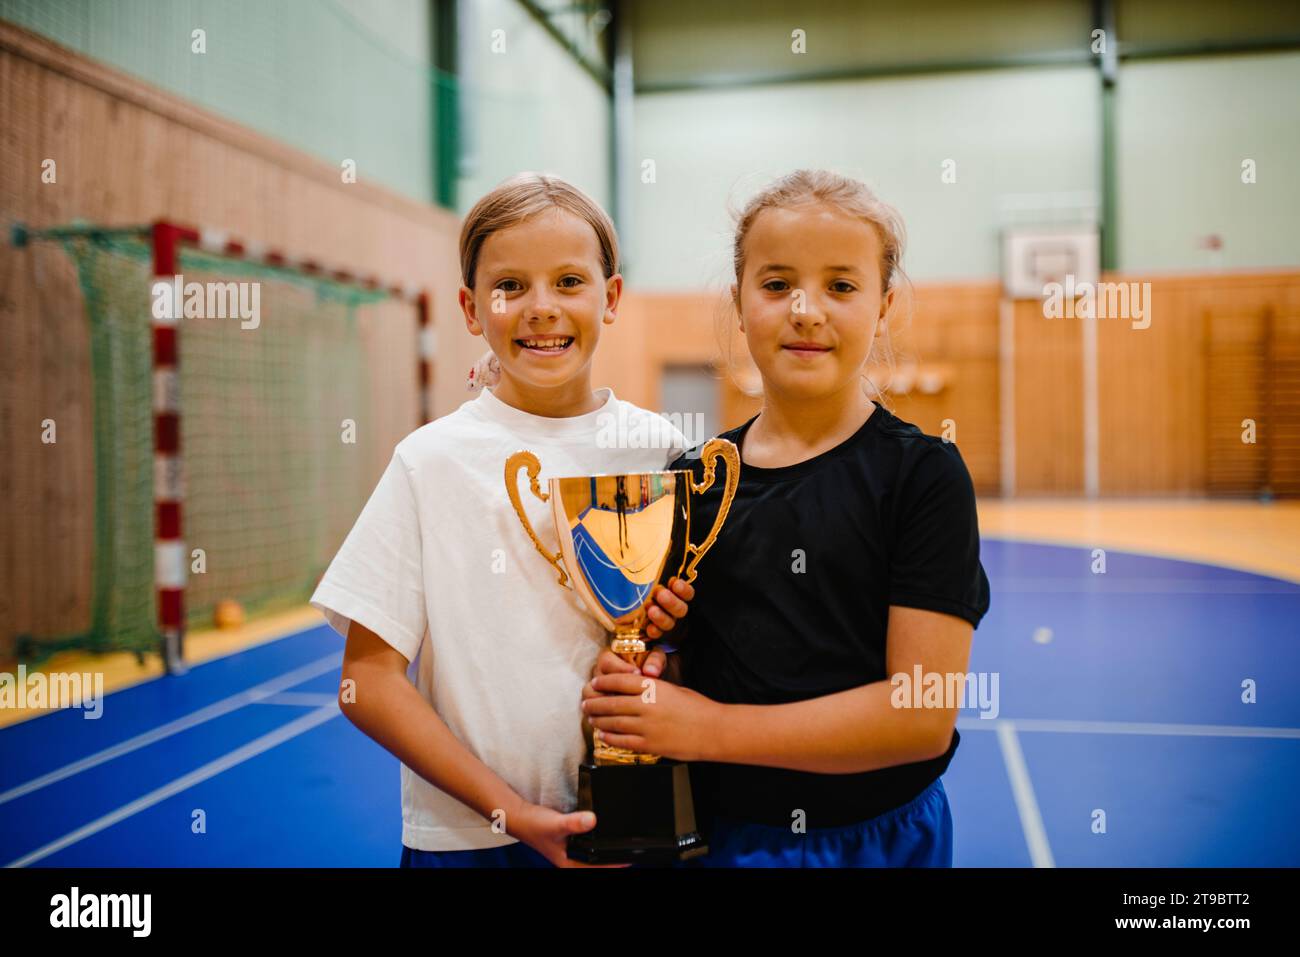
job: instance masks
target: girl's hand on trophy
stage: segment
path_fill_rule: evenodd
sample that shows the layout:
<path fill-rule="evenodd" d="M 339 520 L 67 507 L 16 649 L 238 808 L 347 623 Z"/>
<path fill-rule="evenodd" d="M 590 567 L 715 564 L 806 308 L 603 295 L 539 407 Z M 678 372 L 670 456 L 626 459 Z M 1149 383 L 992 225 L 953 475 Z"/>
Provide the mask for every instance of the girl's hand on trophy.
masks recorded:
<path fill-rule="evenodd" d="M 596 826 L 596 815 L 590 811 L 562 813 L 546 807 L 525 802 L 513 813 L 513 820 L 507 820 L 507 832 L 530 846 L 556 867 L 627 867 L 627 864 L 604 865 L 590 865 L 567 858 L 567 839 L 569 835 L 588 832 Z"/>
<path fill-rule="evenodd" d="M 709 760 L 705 747 L 710 735 L 718 726 L 722 705 L 704 695 L 665 680 L 657 680 L 636 674 L 607 674 L 595 677 L 584 689 L 581 707 L 584 715 L 593 727 L 601 731 L 604 742 L 612 746 L 661 755 L 683 761 Z"/>
<path fill-rule="evenodd" d="M 640 667 L 615 654 L 607 648 L 600 653 L 593 669 L 593 677 L 605 674 L 642 674 L 652 677 L 661 677 L 667 664 L 667 653 L 657 648 L 651 650 L 640 657 Z M 596 692 L 592 691 L 589 684 L 584 686 L 583 697 L 596 696 Z"/>
<path fill-rule="evenodd" d="M 653 594 L 654 603 L 649 606 L 648 613 L 649 621 L 646 628 L 646 636 L 651 639 L 657 639 L 673 629 L 677 620 L 686 616 L 688 609 L 688 603 L 695 597 L 695 591 L 692 585 L 674 576 L 669 581 L 670 588 L 658 587 Z"/>

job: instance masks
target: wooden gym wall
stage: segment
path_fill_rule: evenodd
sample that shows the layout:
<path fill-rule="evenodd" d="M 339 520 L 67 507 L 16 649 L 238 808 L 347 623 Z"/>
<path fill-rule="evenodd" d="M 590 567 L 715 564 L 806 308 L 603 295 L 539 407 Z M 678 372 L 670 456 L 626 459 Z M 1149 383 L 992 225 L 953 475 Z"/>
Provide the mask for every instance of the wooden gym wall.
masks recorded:
<path fill-rule="evenodd" d="M 417 284 L 431 292 L 436 342 L 434 413 L 440 415 L 464 399 L 464 373 L 483 345 L 466 335 L 456 306 L 458 217 L 365 182 L 342 184 L 340 170 L 7 23 L 0 22 L 0 110 L 5 115 L 0 209 L 6 232 L 15 221 L 40 229 L 80 220 L 107 226 L 139 225 L 161 218 L 226 231 L 241 239 L 390 280 Z M 0 659 L 11 653 L 16 634 L 59 635 L 84 629 L 90 616 L 94 481 L 88 326 L 73 264 L 57 243 L 39 243 L 17 250 L 0 242 L 0 445 L 0 496 L 4 501 L 0 549 Z M 376 385 L 371 405 L 378 442 L 371 472 L 378 479 L 396 441 L 417 426 L 416 318 L 410 306 L 385 305 L 362 323 Z M 55 419 L 59 440 L 54 446 L 40 443 L 41 421 Z M 56 159 L 57 183 L 41 183 L 42 160 Z"/>

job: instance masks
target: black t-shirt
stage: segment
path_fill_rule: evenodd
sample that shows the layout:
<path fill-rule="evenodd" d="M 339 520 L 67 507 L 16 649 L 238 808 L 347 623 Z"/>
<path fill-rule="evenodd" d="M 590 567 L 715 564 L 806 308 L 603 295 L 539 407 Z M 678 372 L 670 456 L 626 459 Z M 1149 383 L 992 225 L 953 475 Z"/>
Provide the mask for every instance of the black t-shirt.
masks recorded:
<path fill-rule="evenodd" d="M 679 641 L 684 684 L 722 703 L 777 704 L 820 697 L 886 679 L 886 641 L 889 606 L 900 605 L 951 614 L 977 625 L 989 606 L 989 585 L 980 561 L 976 510 L 972 481 L 955 445 L 922 432 L 878 405 L 863 426 L 845 442 L 811 459 L 787 467 L 761 468 L 742 463 L 738 490 L 718 540 L 698 564 L 697 591 Z M 696 762 L 691 771 L 696 802 L 703 822 L 712 814 L 778 826 L 790 826 L 794 809 L 805 810 L 807 827 L 839 826 L 865 820 L 910 801 L 946 770 L 961 737 L 955 730 L 948 751 L 939 758 L 857 774 L 826 774 L 739 764 Z M 716 481 L 703 496 L 692 496 L 691 537 L 698 544 L 711 528 L 721 500 L 726 465 L 718 459 Z M 703 471 L 699 447 L 679 458 L 670 468 L 693 470 L 698 481 Z M 754 419 L 720 436 L 739 445 Z"/>

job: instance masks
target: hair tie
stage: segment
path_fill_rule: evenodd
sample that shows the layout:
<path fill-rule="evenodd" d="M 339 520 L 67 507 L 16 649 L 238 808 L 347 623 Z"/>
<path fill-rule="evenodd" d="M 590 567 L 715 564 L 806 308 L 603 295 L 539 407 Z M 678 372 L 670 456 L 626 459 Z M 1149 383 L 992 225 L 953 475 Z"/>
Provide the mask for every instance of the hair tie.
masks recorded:
<path fill-rule="evenodd" d="M 498 357 L 489 349 L 475 363 L 469 371 L 467 381 L 467 391 L 476 392 L 483 388 L 492 388 L 499 382 L 501 375 L 501 369 Z"/>

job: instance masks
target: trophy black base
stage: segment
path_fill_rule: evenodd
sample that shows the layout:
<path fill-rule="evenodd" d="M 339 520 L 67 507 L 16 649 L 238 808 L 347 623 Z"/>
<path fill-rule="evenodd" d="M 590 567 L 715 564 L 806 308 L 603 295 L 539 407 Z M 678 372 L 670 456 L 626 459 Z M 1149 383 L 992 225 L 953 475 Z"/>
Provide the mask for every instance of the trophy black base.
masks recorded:
<path fill-rule="evenodd" d="M 598 765 L 590 760 L 579 766 L 578 810 L 590 810 L 596 814 L 597 825 L 592 831 L 568 837 L 567 854 L 570 859 L 593 864 L 642 863 L 652 865 L 667 865 L 707 853 L 707 846 L 697 830 L 687 764 L 662 758 L 655 764 L 629 765 Z"/>

